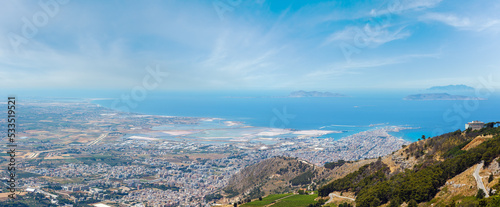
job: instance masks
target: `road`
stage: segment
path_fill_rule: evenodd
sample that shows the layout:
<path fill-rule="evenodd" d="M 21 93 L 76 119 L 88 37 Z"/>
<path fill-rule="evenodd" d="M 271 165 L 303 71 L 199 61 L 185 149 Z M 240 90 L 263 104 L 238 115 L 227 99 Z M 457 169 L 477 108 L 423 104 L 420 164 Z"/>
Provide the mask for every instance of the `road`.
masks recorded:
<path fill-rule="evenodd" d="M 91 146 L 96 144 L 105 138 L 108 134 L 101 134 L 103 135 L 99 136 L 96 140 L 92 141 L 89 143 L 88 142 L 88 146 Z"/>
<path fill-rule="evenodd" d="M 488 192 L 485 187 L 483 182 L 480 176 L 479 175 L 479 171 L 484 165 L 484 161 L 483 161 L 479 164 L 478 164 L 473 174 L 474 177 L 477 183 L 478 188 L 483 190 L 485 193 L 485 198 L 487 198 L 489 197 Z"/>
<path fill-rule="evenodd" d="M 331 203 L 333 201 L 334 197 L 342 198 L 343 199 L 347 199 L 353 201 L 355 201 L 355 199 L 347 197 L 342 196 L 332 193 L 329 194 L 330 199 L 324 204 L 329 203 Z"/>

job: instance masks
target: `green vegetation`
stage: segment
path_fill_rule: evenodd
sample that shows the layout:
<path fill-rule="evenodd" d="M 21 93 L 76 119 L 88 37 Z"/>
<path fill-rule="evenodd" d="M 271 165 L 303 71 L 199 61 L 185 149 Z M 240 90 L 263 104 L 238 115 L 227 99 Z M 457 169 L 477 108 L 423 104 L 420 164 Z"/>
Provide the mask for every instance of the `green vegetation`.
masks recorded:
<path fill-rule="evenodd" d="M 236 196 L 240 194 L 235 190 L 232 188 L 225 188 L 224 191 L 227 195 L 228 198 L 231 198 Z"/>
<path fill-rule="evenodd" d="M 478 131 L 473 131 L 463 134 L 460 130 L 429 139 L 421 142 L 413 143 L 406 149 L 406 153 L 417 158 L 423 157 L 420 164 L 416 166 L 413 170 L 407 170 L 398 174 L 390 175 L 385 165 L 379 161 L 362 167 L 359 170 L 320 188 L 319 193 L 320 196 L 325 196 L 334 191 L 353 191 L 357 196 L 356 203 L 358 207 L 368 207 L 376 205 L 388 203 L 390 199 L 398 198 L 403 202 L 408 202 L 410 207 L 414 203 L 430 201 L 437 193 L 440 187 L 444 185 L 446 181 L 450 179 L 483 160 L 487 167 L 500 153 L 500 129 L 498 128 L 484 128 Z M 486 141 L 478 146 L 467 151 L 460 150 L 475 137 L 479 135 L 487 135 L 489 134 L 494 135 L 494 138 Z M 434 160 L 433 156 L 443 154 L 446 159 L 441 162 Z M 481 199 L 479 194 L 478 200 L 482 202 L 488 203 L 491 199 Z"/>
<path fill-rule="evenodd" d="M 80 161 L 84 164 L 90 165 L 94 164 L 98 162 L 105 163 L 112 166 L 125 165 L 126 165 L 130 164 L 130 160 L 122 159 L 119 158 L 115 156 L 107 155 L 95 155 L 91 157 L 83 157 L 75 158 Z"/>
<path fill-rule="evenodd" d="M 418 207 L 418 203 L 413 199 L 409 201 L 408 206 L 409 207 Z"/>
<path fill-rule="evenodd" d="M 23 196 L 17 196 L 15 200 L 10 199 L 6 201 L 1 202 L 0 206 L 5 207 L 31 207 L 48 206 L 46 207 L 56 206 L 55 204 L 51 204 L 50 200 L 46 198 L 41 194 L 36 194 L 30 193 Z"/>
<path fill-rule="evenodd" d="M 277 202 L 277 203 L 271 206 L 276 207 L 302 207 L 310 205 L 308 204 L 313 204 L 317 202 L 313 199 L 317 198 L 317 194 L 307 195 L 300 195 L 296 194 L 289 197 L 283 199 Z"/>
<path fill-rule="evenodd" d="M 401 204 L 401 200 L 400 202 L 399 198 L 394 198 L 390 200 L 390 202 L 389 207 L 399 207 Z"/>
<path fill-rule="evenodd" d="M 156 188 L 164 191 L 166 190 L 179 191 L 180 188 L 175 186 L 162 185 L 158 184 L 150 184 L 147 183 L 143 184 L 142 188 Z"/>
<path fill-rule="evenodd" d="M 336 162 L 329 162 L 325 163 L 324 167 L 328 169 L 334 169 L 335 167 L 339 167 L 345 164 L 345 163 L 349 163 L 351 162 L 347 162 L 343 160 L 339 160 Z"/>
<path fill-rule="evenodd" d="M 242 205 L 248 207 L 260 207 L 272 204 L 273 207 L 304 207 L 309 206 L 311 207 L 320 206 L 325 203 L 325 200 L 321 199 L 318 201 L 314 200 L 317 198 L 317 194 L 294 194 L 288 193 L 290 194 L 273 194 L 258 200 L 253 201 Z"/>
<path fill-rule="evenodd" d="M 263 200 L 258 200 L 247 203 L 241 206 L 263 206 L 268 205 L 272 203 L 281 198 L 292 195 L 293 194 L 289 193 L 287 194 L 275 194 L 267 196 L 263 198 L 261 199 Z"/>
<path fill-rule="evenodd" d="M 468 140 L 463 143 L 456 146 L 446 152 L 446 153 L 442 156 L 446 158 L 453 157 L 457 156 L 466 152 L 467 151 L 461 150 L 464 147 L 472 141 L 473 140 Z"/>
<path fill-rule="evenodd" d="M 220 199 L 224 197 L 220 194 L 218 193 L 215 193 L 207 195 L 203 198 L 207 201 L 217 200 Z"/>
<path fill-rule="evenodd" d="M 479 199 L 483 199 L 484 198 L 486 194 L 485 193 L 482 189 L 479 189 L 476 195 L 476 198 Z"/>
<path fill-rule="evenodd" d="M 387 166 L 379 159 L 377 161 L 367 165 L 362 166 L 360 169 L 344 177 L 322 187 L 318 190 L 319 196 L 323 197 L 328 196 L 328 194 L 334 191 L 353 191 L 357 193 L 362 189 L 368 186 L 374 185 L 376 183 L 380 181 L 386 180 L 385 174 L 389 170 Z"/>
<path fill-rule="evenodd" d="M 291 184 L 294 185 L 303 185 L 311 183 L 312 180 L 314 176 L 313 172 L 309 170 L 301 174 L 290 180 Z"/>
<path fill-rule="evenodd" d="M 26 178 L 35 177 L 39 177 L 42 175 L 34 173 L 33 173 L 22 171 L 18 171 L 16 175 L 17 175 L 18 178 Z"/>

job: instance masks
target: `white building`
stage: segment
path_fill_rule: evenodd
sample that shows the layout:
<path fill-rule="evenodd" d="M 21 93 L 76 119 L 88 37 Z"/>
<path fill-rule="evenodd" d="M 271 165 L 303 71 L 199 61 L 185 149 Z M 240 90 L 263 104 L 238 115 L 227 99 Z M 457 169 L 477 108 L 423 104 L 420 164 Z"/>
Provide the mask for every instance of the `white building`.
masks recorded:
<path fill-rule="evenodd" d="M 475 120 L 477 121 L 474 121 L 470 122 L 465 125 L 465 129 L 469 129 L 470 128 L 472 130 L 479 130 L 483 128 L 484 126 L 484 122 L 482 122 Z"/>

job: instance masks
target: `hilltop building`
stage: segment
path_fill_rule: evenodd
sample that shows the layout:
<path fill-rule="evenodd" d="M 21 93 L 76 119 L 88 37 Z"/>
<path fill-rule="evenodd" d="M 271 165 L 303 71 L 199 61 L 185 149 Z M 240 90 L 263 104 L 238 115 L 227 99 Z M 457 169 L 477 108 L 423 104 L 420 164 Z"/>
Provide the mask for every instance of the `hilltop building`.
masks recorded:
<path fill-rule="evenodd" d="M 484 126 L 484 122 L 479 121 L 475 120 L 477 121 L 468 122 L 470 123 L 465 124 L 465 128 L 466 130 L 470 128 L 472 130 L 479 130 L 483 128 Z"/>

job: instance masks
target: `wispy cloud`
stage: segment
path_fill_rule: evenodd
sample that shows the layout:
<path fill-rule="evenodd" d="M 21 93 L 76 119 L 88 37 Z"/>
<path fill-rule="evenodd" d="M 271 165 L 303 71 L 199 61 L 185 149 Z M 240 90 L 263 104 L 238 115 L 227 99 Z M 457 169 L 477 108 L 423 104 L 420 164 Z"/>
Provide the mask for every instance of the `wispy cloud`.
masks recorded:
<path fill-rule="evenodd" d="M 419 54 L 415 54 L 401 55 L 392 57 L 382 58 L 378 58 L 367 60 L 356 61 L 337 63 L 333 63 L 328 66 L 324 69 L 313 71 L 305 75 L 305 77 L 314 79 L 320 77 L 336 77 L 341 76 L 347 74 L 358 74 L 363 73 L 363 70 L 371 69 L 376 68 L 381 68 L 387 66 L 404 63 L 410 62 L 414 60 L 426 58 L 431 58 L 435 59 L 441 57 L 441 52 L 435 52 L 437 53 Z"/>
<path fill-rule="evenodd" d="M 418 10 L 430 8 L 437 6 L 442 0 L 403 0 L 399 1 L 397 0 L 393 2 L 391 6 L 395 8 L 397 12 L 399 12 L 409 10 Z"/>
<path fill-rule="evenodd" d="M 453 14 L 437 13 L 428 13 L 418 18 L 423 21 L 435 21 L 443 23 L 461 30 L 482 31 L 486 29 L 500 25 L 500 19 L 478 19 L 472 20 L 468 17 L 459 17 Z"/>
<path fill-rule="evenodd" d="M 364 27 L 360 28 L 361 27 L 349 26 L 343 30 L 335 32 L 326 38 L 322 45 L 326 45 L 335 42 L 343 41 L 344 42 L 351 42 L 358 41 L 367 46 L 376 47 L 389 42 L 400 39 L 403 39 L 410 36 L 412 34 L 408 31 L 404 31 L 405 27 L 403 26 L 398 27 L 394 26 L 390 27 L 391 26 L 381 27 L 378 29 L 371 29 L 369 25 L 365 25 Z"/>
<path fill-rule="evenodd" d="M 14 53 L 7 35 L 10 31 L 21 35 L 24 25 L 22 17 L 30 19 L 38 12 L 42 11 L 37 4 L 29 4 L 22 1 L 10 1 L 0 8 L 0 33 L 4 34 L 0 41 L 0 88 L 14 87 L 36 88 L 40 87 L 69 88 L 128 88 L 137 84 L 143 76 L 147 65 L 158 64 L 169 72 L 169 77 L 160 88 L 165 89 L 207 89 L 300 87 L 306 83 L 311 87 L 326 88 L 331 86 L 331 78 L 337 78 L 339 85 L 351 86 L 354 80 L 362 79 L 367 83 L 384 82 L 391 74 L 388 70 L 403 71 L 410 67 L 429 68 L 435 64 L 458 65 L 453 68 L 442 67 L 441 71 L 427 71 L 435 76 L 468 70 L 468 64 L 456 64 L 457 59 L 466 63 L 474 62 L 475 69 L 490 72 L 494 69 L 484 69 L 476 64 L 498 65 L 497 56 L 500 43 L 493 34 L 481 39 L 466 33 L 458 39 L 441 39 L 449 36 L 449 30 L 438 30 L 431 34 L 424 30 L 421 22 L 443 22 L 436 27 L 445 27 L 449 25 L 461 30 L 483 31 L 500 26 L 498 15 L 486 14 L 472 10 L 463 17 L 454 14 L 464 13 L 448 4 L 463 5 L 449 1 L 442 5 L 441 0 L 391 0 L 386 4 L 382 1 L 366 1 L 278 2 L 242 3 L 221 22 L 211 2 L 189 1 L 124 2 L 119 5 L 115 2 L 97 3 L 90 1 L 72 1 L 60 9 L 60 13 L 49 21 L 36 35 L 23 45 L 23 54 Z M 367 51 L 359 52 L 352 62 L 347 62 L 338 45 L 345 42 Z M 481 57 L 470 60 L 456 58 L 473 54 L 477 51 L 456 49 L 466 40 L 483 49 Z M 442 46 L 441 41 L 449 45 L 442 60 L 434 61 L 442 55 L 429 53 Z M 373 71 L 379 71 L 381 79 L 373 79 Z M 402 71 L 397 77 L 403 81 L 408 79 Z M 459 56 L 450 53 L 460 51 Z M 476 6 L 481 9 L 490 6 Z M 497 11 L 499 7 L 489 9 Z M 465 77 L 468 73 L 459 73 Z"/>

